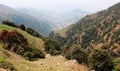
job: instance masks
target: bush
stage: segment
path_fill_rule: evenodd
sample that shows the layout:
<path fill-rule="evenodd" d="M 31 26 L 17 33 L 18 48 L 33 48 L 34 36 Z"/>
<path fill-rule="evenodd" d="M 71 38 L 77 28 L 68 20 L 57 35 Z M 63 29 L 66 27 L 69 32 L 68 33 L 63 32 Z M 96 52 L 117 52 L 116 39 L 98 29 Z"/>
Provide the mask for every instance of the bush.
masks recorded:
<path fill-rule="evenodd" d="M 22 30 L 25 31 L 26 29 L 25 25 L 22 24 L 18 27 Z"/>
<path fill-rule="evenodd" d="M 16 31 L 17 30 L 14 30 L 10 32 L 6 31 L 8 30 L 3 30 L 0 34 L 0 40 L 7 43 L 7 44 L 4 48 L 8 50 L 12 51 L 20 55 L 25 57 L 26 59 L 30 60 L 36 58 L 44 58 L 45 56 L 41 51 L 35 48 L 28 47 L 28 42 L 26 38 L 21 34 Z"/>
<path fill-rule="evenodd" d="M 14 23 L 7 20 L 5 21 L 4 21 L 1 23 L 9 26 L 16 27 L 16 25 Z"/>
<path fill-rule="evenodd" d="M 66 55 L 65 53 L 66 58 L 71 59 L 75 59 L 80 63 L 86 63 L 87 61 L 87 56 L 83 48 L 82 50 L 78 45 L 74 45 L 67 50 L 66 51 Z"/>
<path fill-rule="evenodd" d="M 46 52 L 51 54 L 52 55 L 57 55 L 61 53 L 61 51 L 60 44 L 57 42 L 53 40 L 49 39 L 45 39 L 45 44 L 44 42 L 45 46 L 45 50 Z"/>
<path fill-rule="evenodd" d="M 52 55 L 57 55 L 61 54 L 61 52 L 56 50 L 51 50 L 48 52 Z"/>
<path fill-rule="evenodd" d="M 32 52 L 25 52 L 23 56 L 26 58 L 24 59 L 30 60 L 34 57 L 33 56 Z"/>
<path fill-rule="evenodd" d="M 0 62 L 0 68 L 3 68 L 8 70 L 9 71 L 17 71 L 17 69 L 10 63 L 6 62 L 2 62 L 1 64 Z"/>
<path fill-rule="evenodd" d="M 96 49 L 92 51 L 88 58 L 89 66 L 90 70 L 101 71 L 111 71 L 112 70 L 113 62 L 112 64 L 112 59 L 109 53 L 108 52 L 108 51 L 100 49 Z"/>
<path fill-rule="evenodd" d="M 112 71 L 120 71 L 120 58 L 117 58 L 113 60 L 114 64 L 114 67 Z"/>
<path fill-rule="evenodd" d="M 45 58 L 45 55 L 39 50 L 34 48 L 33 50 L 32 48 L 33 58 Z"/>
<path fill-rule="evenodd" d="M 40 34 L 33 29 L 32 28 L 28 28 L 27 27 L 26 32 L 33 36 L 41 38 L 39 37 L 42 37 Z"/>

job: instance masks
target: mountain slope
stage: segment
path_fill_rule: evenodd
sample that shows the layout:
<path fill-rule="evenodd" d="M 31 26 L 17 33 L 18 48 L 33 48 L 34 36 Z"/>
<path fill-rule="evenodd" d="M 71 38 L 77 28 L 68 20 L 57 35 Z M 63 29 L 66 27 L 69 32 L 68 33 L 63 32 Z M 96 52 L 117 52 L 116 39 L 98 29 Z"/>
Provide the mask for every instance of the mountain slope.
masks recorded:
<path fill-rule="evenodd" d="M 0 5 L 0 22 L 2 22 L 4 20 L 8 20 L 17 24 L 24 24 L 29 27 L 31 27 L 40 33 L 42 34 L 40 35 L 46 36 L 51 32 L 51 28 L 46 22 L 40 21 L 33 17 L 25 14 L 17 11 L 13 9 L 3 5 Z M 43 31 L 44 29 L 44 33 Z"/>
<path fill-rule="evenodd" d="M 21 12 L 34 17 L 40 21 L 48 24 L 49 25 L 51 26 L 49 27 L 55 27 L 55 24 L 53 24 L 52 20 L 53 22 L 52 18 L 53 20 L 52 16 L 54 13 L 48 10 L 42 9 L 38 10 L 40 9 L 27 8 L 17 8 L 16 10 L 20 11 Z"/>
<path fill-rule="evenodd" d="M 73 9 L 75 10 L 71 10 L 66 12 L 60 13 L 56 15 L 58 20 L 58 22 L 60 25 L 61 29 L 62 29 L 71 25 L 72 24 L 76 23 L 77 22 L 86 15 L 90 13 L 80 9 Z"/>
<path fill-rule="evenodd" d="M 25 35 L 25 37 L 28 41 L 29 45 L 28 43 L 29 46 L 38 48 L 40 50 L 45 50 L 43 49 L 44 47 L 44 41 L 42 39 L 35 37 L 32 36 L 26 32 L 21 30 L 20 29 L 11 27 L 6 25 L 1 25 L 0 23 L 0 33 L 2 30 L 6 30 L 10 31 L 15 30 L 22 34 L 24 37 Z"/>
<path fill-rule="evenodd" d="M 119 16 L 120 12 L 120 3 L 117 4 L 107 9 L 94 14 L 88 15 L 81 19 L 80 21 L 75 24 L 68 27 L 63 30 L 58 31 L 54 32 L 53 31 L 50 35 L 50 37 L 57 40 L 64 46 L 71 46 L 75 44 L 79 45 L 83 48 L 96 48 L 94 47 L 108 49 L 112 52 L 116 54 L 118 56 L 120 56 L 119 52 L 120 48 L 120 31 L 119 33 L 120 29 L 120 14 Z"/>
<path fill-rule="evenodd" d="M 78 21 L 83 17 L 88 14 L 88 12 L 78 9 L 72 10 L 70 11 L 57 13 L 42 9 L 38 10 L 30 8 L 19 8 L 21 9 L 17 9 L 17 10 L 27 14 L 35 17 L 40 20 L 42 19 L 42 20 L 47 22 L 51 24 L 50 25 L 53 29 L 54 30 L 62 29 L 72 24 L 73 24 Z"/>
<path fill-rule="evenodd" d="M 73 60 L 68 60 L 62 56 L 48 56 L 44 59 L 38 59 L 35 61 L 31 61 L 25 60 L 25 58 L 19 55 L 14 52 L 8 50 L 4 48 L 4 47 L 6 43 L 4 43 L 0 41 L 0 70 L 7 71 L 13 71 L 13 69 L 16 71 L 88 71 L 88 68 L 85 66 L 81 64 L 78 64 L 78 62 Z M 5 25 L 0 25 L 0 33 L 2 30 L 6 30 L 10 31 L 15 30 L 20 33 L 26 38 L 27 38 L 29 46 L 33 48 L 36 48 L 42 51 L 42 52 L 46 52 L 44 50 L 44 41 L 40 38 L 39 38 L 32 36 L 26 32 L 21 30 L 17 28 L 15 28 Z M 11 68 L 12 70 L 7 69 L 9 68 L 8 64 L 13 67 Z"/>

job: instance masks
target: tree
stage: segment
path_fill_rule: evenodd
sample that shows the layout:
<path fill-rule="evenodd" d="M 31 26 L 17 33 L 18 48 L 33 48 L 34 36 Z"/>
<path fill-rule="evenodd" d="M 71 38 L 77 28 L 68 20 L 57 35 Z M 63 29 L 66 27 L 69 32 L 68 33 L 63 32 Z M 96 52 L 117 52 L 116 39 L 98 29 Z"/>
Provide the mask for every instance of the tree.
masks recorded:
<path fill-rule="evenodd" d="M 75 59 L 79 62 L 77 63 L 86 63 L 87 61 L 87 53 L 86 55 L 84 48 L 83 50 L 80 46 L 76 45 L 73 45 L 73 46 L 66 50 L 66 58 L 71 59 Z"/>
<path fill-rule="evenodd" d="M 33 29 L 31 28 L 26 28 L 26 32 L 33 36 L 41 38 L 39 37 L 42 37 L 40 34 Z"/>
<path fill-rule="evenodd" d="M 83 49 L 79 48 L 75 48 L 72 53 L 72 59 L 76 59 L 78 62 L 79 63 L 86 63 L 87 59 L 86 53 L 85 53 Z"/>
<path fill-rule="evenodd" d="M 46 52 L 51 54 L 52 55 L 57 55 L 61 53 L 61 51 L 60 44 L 56 41 L 50 39 L 46 39 L 43 41 L 45 41 L 44 45 L 45 43 L 45 50 Z"/>
<path fill-rule="evenodd" d="M 20 28 L 21 29 L 24 31 L 26 30 L 26 28 L 24 24 L 22 24 L 19 26 Z"/>
<path fill-rule="evenodd" d="M 15 23 L 11 22 L 7 20 L 6 21 L 2 21 L 2 24 L 8 25 L 9 26 L 16 27 Z"/>
<path fill-rule="evenodd" d="M 112 59 L 109 53 L 108 52 L 108 51 L 100 49 L 94 49 L 88 57 L 89 67 L 91 70 L 100 71 L 111 71 L 112 70 L 112 66 L 113 64 Z"/>
<path fill-rule="evenodd" d="M 120 71 L 120 58 L 116 58 L 112 61 L 114 62 L 114 67 L 112 71 Z"/>

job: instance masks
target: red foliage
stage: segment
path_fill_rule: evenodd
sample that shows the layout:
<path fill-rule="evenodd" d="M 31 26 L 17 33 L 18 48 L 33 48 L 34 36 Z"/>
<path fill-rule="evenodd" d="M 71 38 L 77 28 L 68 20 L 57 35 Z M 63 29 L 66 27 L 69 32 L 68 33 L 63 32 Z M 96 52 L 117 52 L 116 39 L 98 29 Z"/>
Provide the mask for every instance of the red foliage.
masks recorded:
<path fill-rule="evenodd" d="M 15 30 L 14 30 L 10 32 L 6 31 L 8 30 L 3 30 L 0 34 L 0 40 L 4 42 L 8 42 L 7 41 L 9 38 L 15 38 L 10 40 L 8 40 L 12 42 L 11 43 L 16 41 L 13 40 L 16 38 L 17 41 L 21 40 L 20 41 L 22 42 L 16 42 L 17 43 L 21 44 L 20 43 L 27 45 L 28 45 L 28 41 L 27 40 L 23 35 L 19 33 Z"/>

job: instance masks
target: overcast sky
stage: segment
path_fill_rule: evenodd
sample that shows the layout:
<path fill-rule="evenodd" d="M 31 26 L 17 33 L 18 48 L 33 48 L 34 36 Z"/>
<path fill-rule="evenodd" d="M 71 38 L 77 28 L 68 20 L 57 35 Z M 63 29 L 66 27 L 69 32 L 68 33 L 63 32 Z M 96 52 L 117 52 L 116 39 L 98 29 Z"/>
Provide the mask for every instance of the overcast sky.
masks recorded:
<path fill-rule="evenodd" d="M 14 8 L 18 8 L 27 7 L 39 9 L 47 9 L 55 11 L 63 11 L 75 9 L 82 9 L 90 12 L 94 12 L 102 10 L 108 8 L 110 6 L 114 5 L 116 3 L 120 2 L 120 0 L 0 0 L 0 3 L 11 7 Z"/>

